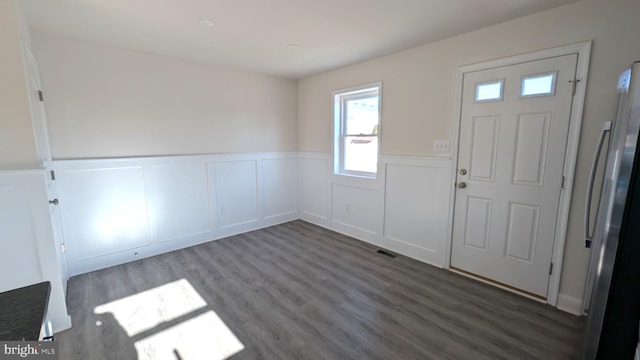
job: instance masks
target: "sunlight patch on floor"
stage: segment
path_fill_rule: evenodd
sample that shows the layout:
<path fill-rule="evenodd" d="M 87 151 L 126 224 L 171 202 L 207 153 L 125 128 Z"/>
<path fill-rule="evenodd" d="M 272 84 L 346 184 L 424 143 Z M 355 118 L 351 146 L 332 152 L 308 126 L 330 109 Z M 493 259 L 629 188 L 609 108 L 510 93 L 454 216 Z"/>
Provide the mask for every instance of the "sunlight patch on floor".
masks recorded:
<path fill-rule="evenodd" d="M 95 307 L 93 312 L 97 315 L 110 313 L 129 337 L 137 337 L 138 340 L 133 343 L 139 359 L 178 359 L 185 360 L 214 359 L 224 360 L 243 350 L 244 346 L 218 315 L 213 310 L 195 312 L 209 306 L 206 302 L 185 278 Z M 172 326 L 157 331 L 160 324 Z M 103 326 L 102 321 L 96 321 L 97 326 Z M 175 323 L 176 319 L 183 320 Z"/>
<path fill-rule="evenodd" d="M 162 323 L 170 321 L 207 306 L 205 301 L 185 278 L 158 287 L 98 306 L 94 308 L 94 314 L 100 314 L 111 313 L 122 328 L 131 337 L 151 329 Z"/>
<path fill-rule="evenodd" d="M 199 359 L 224 360 L 243 350 L 244 346 L 214 311 L 209 311 L 136 342 L 134 343 L 139 359 L 170 359 L 195 360 Z"/>

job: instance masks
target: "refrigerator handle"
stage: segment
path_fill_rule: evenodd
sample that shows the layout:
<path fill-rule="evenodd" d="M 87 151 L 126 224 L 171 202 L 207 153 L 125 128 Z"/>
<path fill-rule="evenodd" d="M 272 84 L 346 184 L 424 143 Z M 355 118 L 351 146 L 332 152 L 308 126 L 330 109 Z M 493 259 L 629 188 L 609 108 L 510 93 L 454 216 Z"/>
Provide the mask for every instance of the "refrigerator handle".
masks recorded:
<path fill-rule="evenodd" d="M 603 125 L 596 150 L 592 163 L 588 184 L 586 201 L 585 212 L 585 227 L 584 231 L 585 237 L 585 248 L 591 248 L 591 244 L 593 239 L 593 234 L 591 228 L 591 208 L 595 178 L 601 153 L 605 138 L 607 133 L 611 131 L 611 121 L 605 121 Z"/>

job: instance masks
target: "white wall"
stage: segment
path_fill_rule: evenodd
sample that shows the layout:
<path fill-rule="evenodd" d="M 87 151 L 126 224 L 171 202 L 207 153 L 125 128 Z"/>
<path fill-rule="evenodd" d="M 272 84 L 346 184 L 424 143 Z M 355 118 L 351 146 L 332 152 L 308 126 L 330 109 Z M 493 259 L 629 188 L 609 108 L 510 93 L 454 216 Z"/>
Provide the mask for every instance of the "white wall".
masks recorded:
<path fill-rule="evenodd" d="M 22 28 L 19 23 L 19 18 L 14 0 L 0 1 L 0 53 L 0 169 L 32 168 L 38 166 L 38 158 L 28 99 L 20 40 Z"/>
<path fill-rule="evenodd" d="M 297 146 L 296 121 L 296 85 L 295 81 L 219 66 L 175 59 L 55 36 L 35 30 L 32 34 L 35 51 L 40 68 L 54 159 L 101 158 L 166 155 L 276 151 L 295 151 Z"/>
<path fill-rule="evenodd" d="M 385 155 L 442 156 L 432 151 L 433 139 L 451 139 L 454 121 L 454 105 L 457 67 L 464 65 L 593 39 L 593 48 L 577 168 L 560 292 L 565 300 L 580 300 L 583 295 L 589 253 L 582 238 L 582 220 L 587 174 L 602 121 L 609 120 L 615 115 L 617 77 L 633 60 L 640 60 L 640 48 L 637 44 L 637 36 L 640 32 L 640 2 L 636 0 L 583 0 L 575 3 L 402 52 L 303 79 L 298 83 L 298 147 L 301 152 L 331 153 L 331 91 L 338 89 L 382 80 L 384 89 L 382 121 L 381 152 Z"/>

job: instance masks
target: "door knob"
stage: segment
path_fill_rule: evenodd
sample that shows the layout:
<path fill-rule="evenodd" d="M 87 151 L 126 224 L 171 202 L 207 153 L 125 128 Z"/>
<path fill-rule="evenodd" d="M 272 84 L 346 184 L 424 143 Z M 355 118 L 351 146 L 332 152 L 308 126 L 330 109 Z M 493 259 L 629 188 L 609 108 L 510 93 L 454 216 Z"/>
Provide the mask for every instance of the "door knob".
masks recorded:
<path fill-rule="evenodd" d="M 461 189 L 466 188 L 467 184 L 465 182 L 461 182 L 456 186 Z"/>
<path fill-rule="evenodd" d="M 56 198 L 57 199 L 49 200 L 49 204 L 56 205 L 60 204 L 59 203 L 59 200 Z"/>

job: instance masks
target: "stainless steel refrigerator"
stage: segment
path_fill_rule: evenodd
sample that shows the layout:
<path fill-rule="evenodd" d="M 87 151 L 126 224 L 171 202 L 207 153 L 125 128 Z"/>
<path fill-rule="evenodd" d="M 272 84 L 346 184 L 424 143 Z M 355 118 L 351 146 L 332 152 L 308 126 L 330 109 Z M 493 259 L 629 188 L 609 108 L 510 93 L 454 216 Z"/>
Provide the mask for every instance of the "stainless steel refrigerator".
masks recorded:
<path fill-rule="evenodd" d="M 587 318 L 578 359 L 634 359 L 637 355 L 640 320 L 640 173 L 640 157 L 638 143 L 638 135 L 640 127 L 640 62 L 636 62 L 620 76 L 618 84 L 618 106 L 615 121 L 604 124 L 592 167 L 587 198 L 585 220 L 586 246 L 592 248 L 589 277 L 587 284 Z M 601 184 L 599 196 L 594 196 L 598 191 L 593 184 Z M 601 181 L 596 174 L 603 174 Z M 592 208 L 596 213 L 591 215 Z"/>

